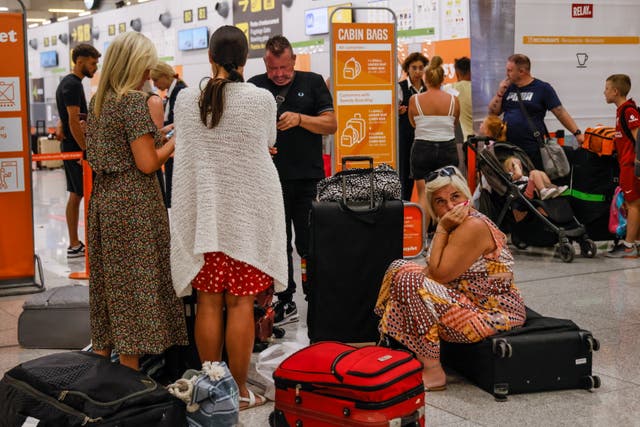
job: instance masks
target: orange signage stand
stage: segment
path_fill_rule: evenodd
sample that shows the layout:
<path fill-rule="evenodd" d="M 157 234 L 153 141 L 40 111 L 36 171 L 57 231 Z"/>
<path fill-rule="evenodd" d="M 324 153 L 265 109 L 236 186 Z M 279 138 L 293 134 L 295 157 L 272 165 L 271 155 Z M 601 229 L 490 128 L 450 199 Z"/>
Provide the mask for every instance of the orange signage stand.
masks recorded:
<path fill-rule="evenodd" d="M 27 90 L 27 80 L 25 18 L 24 13 L 10 13 L 0 12 L 0 45 L 4 58 L 12 60 L 0 61 L 0 295 L 11 295 L 37 292 L 45 290 L 40 261 L 34 251 L 33 201 L 32 191 L 29 134 L 29 98 Z M 36 262 L 41 283 L 36 282 L 35 271 Z"/>
<path fill-rule="evenodd" d="M 393 18 L 393 23 L 335 23 L 331 17 L 331 80 L 333 88 L 334 104 L 338 125 L 334 140 L 332 165 L 334 172 L 341 169 L 341 159 L 346 156 L 371 156 L 375 164 L 386 163 L 395 168 L 397 167 L 397 129 L 396 28 L 394 12 L 387 8 L 368 8 L 364 7 L 342 8 L 338 7 L 334 13 L 342 9 L 365 10 L 382 9 L 388 11 Z"/>

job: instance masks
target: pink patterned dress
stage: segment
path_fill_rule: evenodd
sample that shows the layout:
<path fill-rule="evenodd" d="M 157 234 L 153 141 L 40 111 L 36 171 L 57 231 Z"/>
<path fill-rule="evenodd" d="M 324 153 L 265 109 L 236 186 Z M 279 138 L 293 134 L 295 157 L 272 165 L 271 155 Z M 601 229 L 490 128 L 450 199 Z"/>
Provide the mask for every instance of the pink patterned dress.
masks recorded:
<path fill-rule="evenodd" d="M 423 357 L 438 359 L 440 355 L 440 338 L 451 342 L 468 343 L 477 342 L 487 337 L 523 324 L 525 320 L 525 304 L 513 280 L 513 257 L 507 245 L 506 236 L 484 215 L 472 209 L 470 215 L 483 220 L 489 228 L 496 244 L 495 250 L 478 258 L 469 269 L 456 279 L 444 285 L 427 278 L 423 266 L 404 260 L 396 260 L 388 268 L 384 278 L 375 311 L 382 318 L 379 325 L 380 332 L 393 338 Z"/>

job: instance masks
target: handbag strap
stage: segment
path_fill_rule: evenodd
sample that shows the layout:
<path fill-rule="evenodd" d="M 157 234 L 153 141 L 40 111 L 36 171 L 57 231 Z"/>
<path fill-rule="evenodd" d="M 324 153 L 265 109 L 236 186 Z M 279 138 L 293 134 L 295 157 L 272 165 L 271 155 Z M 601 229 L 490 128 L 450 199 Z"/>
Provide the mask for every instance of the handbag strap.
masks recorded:
<path fill-rule="evenodd" d="M 537 141 L 540 145 L 544 145 L 544 139 L 541 133 L 535 126 L 532 121 L 530 116 L 527 111 L 524 105 L 522 98 L 521 93 L 518 87 L 514 85 L 516 92 L 519 106 L 523 114 L 527 120 L 529 127 Z M 546 129 L 546 124 L 545 126 L 545 132 L 548 136 L 548 132 Z"/>
<path fill-rule="evenodd" d="M 286 97 L 293 82 L 290 82 L 290 83 L 284 86 L 280 87 L 279 91 L 278 92 L 275 96 L 276 104 L 277 105 L 277 109 L 279 112 L 280 107 L 285 103 Z"/>

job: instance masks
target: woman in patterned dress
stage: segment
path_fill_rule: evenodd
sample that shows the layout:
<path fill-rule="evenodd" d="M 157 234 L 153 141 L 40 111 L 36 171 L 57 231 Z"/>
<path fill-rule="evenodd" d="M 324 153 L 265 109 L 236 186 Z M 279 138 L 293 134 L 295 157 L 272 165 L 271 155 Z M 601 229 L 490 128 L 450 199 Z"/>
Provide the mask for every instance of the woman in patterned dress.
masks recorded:
<path fill-rule="evenodd" d="M 108 48 L 98 89 L 90 104 L 87 128 L 87 158 L 96 175 L 89 207 L 88 228 L 88 246 L 90 254 L 90 314 L 93 348 L 96 353 L 108 356 L 113 348 L 120 356 L 120 363 L 134 369 L 139 369 L 139 354 L 158 354 L 174 344 L 184 345 L 188 344 L 182 304 L 173 290 L 170 268 L 170 239 L 168 219 L 155 173 L 174 150 L 175 141 L 172 137 L 163 145 L 163 138 L 151 118 L 146 94 L 140 90 L 157 58 L 155 47 L 148 38 L 136 32 L 127 32 L 115 38 Z"/>
<path fill-rule="evenodd" d="M 387 270 L 375 310 L 382 318 L 379 327 L 381 333 L 391 337 L 411 349 L 424 364 L 423 379 L 427 391 L 443 390 L 446 386 L 446 375 L 440 363 L 440 339 L 452 342 L 468 343 L 477 342 L 487 337 L 522 325 L 525 320 L 525 306 L 513 278 L 513 257 L 507 246 L 506 237 L 488 218 L 468 205 L 471 196 L 469 188 L 459 170 L 453 166 L 447 166 L 430 173 L 426 178 L 426 198 L 430 217 L 437 219 L 437 227 L 428 253 L 426 267 L 402 260 L 394 261 Z"/>

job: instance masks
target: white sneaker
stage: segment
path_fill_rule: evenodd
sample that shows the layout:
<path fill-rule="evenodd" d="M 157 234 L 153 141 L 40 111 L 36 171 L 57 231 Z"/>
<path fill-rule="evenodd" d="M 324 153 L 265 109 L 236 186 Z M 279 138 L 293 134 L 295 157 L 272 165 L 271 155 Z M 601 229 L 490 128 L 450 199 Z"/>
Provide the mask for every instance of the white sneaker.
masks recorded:
<path fill-rule="evenodd" d="M 560 186 L 559 186 L 554 189 L 555 190 L 554 195 L 553 197 L 557 197 L 561 195 L 567 190 L 568 186 L 564 185 Z"/>
<path fill-rule="evenodd" d="M 539 191 L 541 200 L 546 200 L 550 198 L 554 197 L 555 193 L 555 188 L 544 188 Z"/>

